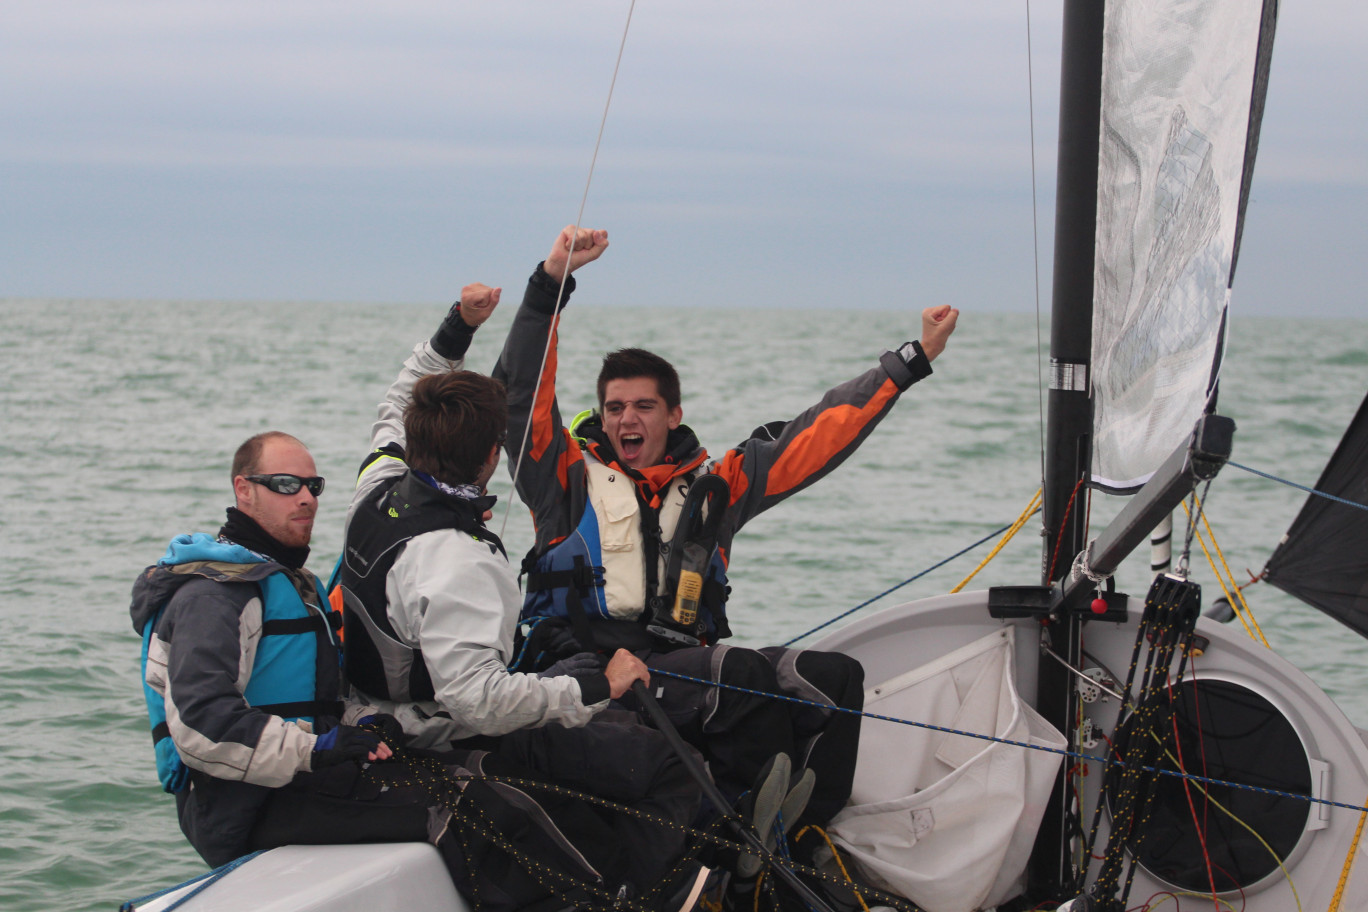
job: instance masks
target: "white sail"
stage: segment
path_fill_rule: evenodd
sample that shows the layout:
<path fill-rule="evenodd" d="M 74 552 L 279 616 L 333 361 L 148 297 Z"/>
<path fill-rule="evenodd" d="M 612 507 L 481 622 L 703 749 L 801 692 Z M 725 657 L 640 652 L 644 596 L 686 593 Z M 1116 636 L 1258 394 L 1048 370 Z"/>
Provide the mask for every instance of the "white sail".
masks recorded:
<path fill-rule="evenodd" d="M 1111 490 L 1131 490 L 1144 482 L 1191 430 L 1214 386 L 1238 235 L 1242 183 L 1254 157 L 1248 154 L 1252 105 L 1262 107 L 1255 83 L 1263 8 L 1262 0 L 1110 0 L 1105 18 L 1094 284 L 1092 386 L 1094 417 L 1093 482 Z"/>

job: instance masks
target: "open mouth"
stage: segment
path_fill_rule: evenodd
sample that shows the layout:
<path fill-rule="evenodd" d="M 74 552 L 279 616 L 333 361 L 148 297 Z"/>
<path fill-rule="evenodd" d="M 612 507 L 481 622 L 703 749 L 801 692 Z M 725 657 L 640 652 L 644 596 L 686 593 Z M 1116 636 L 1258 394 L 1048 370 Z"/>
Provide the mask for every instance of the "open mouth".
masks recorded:
<path fill-rule="evenodd" d="M 619 455 L 629 463 L 641 454 L 644 447 L 644 438 L 638 434 L 624 434 L 619 439 Z"/>

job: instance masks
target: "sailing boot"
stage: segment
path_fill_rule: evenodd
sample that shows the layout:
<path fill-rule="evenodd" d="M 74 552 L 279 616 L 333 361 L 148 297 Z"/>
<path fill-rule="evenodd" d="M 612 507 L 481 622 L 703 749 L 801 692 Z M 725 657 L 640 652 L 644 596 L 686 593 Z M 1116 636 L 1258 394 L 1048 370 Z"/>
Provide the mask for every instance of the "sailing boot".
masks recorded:
<path fill-rule="evenodd" d="M 760 784 L 752 794 L 756 796 L 753 804 L 747 804 L 748 794 L 741 805 L 752 809 L 749 817 L 762 839 L 766 854 L 766 859 L 753 852 L 742 852 L 724 892 L 722 905 L 724 910 L 750 910 L 756 903 L 757 878 L 765 860 L 778 850 L 784 856 L 787 850 L 779 845 L 805 809 L 815 783 L 815 775 L 811 769 L 804 769 L 790 787 L 787 774 L 791 764 L 786 754 L 776 755 L 762 772 Z"/>
<path fill-rule="evenodd" d="M 787 754 L 781 752 L 773 756 L 761 770 L 755 787 L 738 802 L 738 810 L 743 820 L 749 821 L 768 849 L 773 846 L 772 836 L 775 821 L 781 813 L 785 799 L 788 794 L 791 769 L 791 761 Z M 762 868 L 762 859 L 757 853 L 742 851 L 734 868 L 737 878 L 743 880 L 753 880 Z"/>

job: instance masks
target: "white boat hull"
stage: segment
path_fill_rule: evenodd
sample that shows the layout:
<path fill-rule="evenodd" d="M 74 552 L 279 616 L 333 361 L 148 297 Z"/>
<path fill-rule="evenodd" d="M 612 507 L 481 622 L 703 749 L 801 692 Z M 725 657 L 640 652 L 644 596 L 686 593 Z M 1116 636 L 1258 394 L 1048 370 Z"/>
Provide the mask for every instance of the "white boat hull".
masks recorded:
<path fill-rule="evenodd" d="M 399 843 L 317 846 L 287 846 L 262 853 L 218 879 L 175 908 L 193 912 L 376 912 L 384 910 L 468 912 L 469 907 L 456 891 L 437 850 L 426 843 Z M 203 884 L 194 883 L 138 906 L 139 912 L 164 912 Z"/>
<path fill-rule="evenodd" d="M 1332 701 L 1305 674 L 1247 635 L 1238 621 L 1229 626 L 1202 619 L 1197 632 L 1211 641 L 1204 654 L 1189 666 L 1203 682 L 1223 681 L 1249 689 L 1276 707 L 1291 725 L 1306 752 L 1311 767 L 1313 798 L 1362 807 L 1368 799 L 1368 750 L 1361 735 Z M 1011 625 L 1016 627 L 1014 664 L 1019 694 L 1033 701 L 1040 661 L 1055 661 L 1041 654 L 1037 622 L 1031 619 L 1003 621 L 988 616 L 984 591 L 931 598 L 887 609 L 837 630 L 812 646 L 846 652 L 861 660 L 871 687 Z M 1248 912 L 1283 912 L 1298 909 L 1327 909 L 1337 888 L 1361 815 L 1355 810 L 1316 803 L 1311 805 L 1305 826 L 1279 869 L 1223 898 Z M 1085 625 L 1084 648 L 1090 661 L 1100 662 L 1124 680 L 1130 661 L 1141 602 L 1132 598 L 1128 623 L 1091 621 Z M 1340 909 L 1368 909 L 1368 861 L 1359 845 Z M 1175 888 L 1141 867 L 1130 892 L 1129 907 Z M 1116 700 L 1105 698 L 1086 707 L 1085 715 L 1108 734 L 1116 724 Z M 1083 826 L 1090 825 L 1100 769 L 1085 778 Z M 1096 850 L 1105 844 L 1107 822 L 1104 816 Z M 865 726 L 892 725 L 878 720 L 866 720 Z M 1101 746 L 1085 752 L 1100 755 Z"/>

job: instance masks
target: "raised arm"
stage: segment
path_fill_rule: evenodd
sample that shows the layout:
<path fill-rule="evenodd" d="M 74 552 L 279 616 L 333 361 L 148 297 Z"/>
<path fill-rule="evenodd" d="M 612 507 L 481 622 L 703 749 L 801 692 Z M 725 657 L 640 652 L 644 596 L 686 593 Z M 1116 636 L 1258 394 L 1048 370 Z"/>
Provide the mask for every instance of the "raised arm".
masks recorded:
<path fill-rule="evenodd" d="M 371 450 L 381 450 L 388 446 L 395 446 L 402 450 L 404 443 L 403 414 L 411 399 L 411 391 L 418 380 L 429 374 L 462 369 L 465 355 L 476 329 L 492 315 L 500 300 L 502 289 L 475 283 L 463 287 L 460 298 L 453 306 L 431 339 L 416 345 L 378 407 L 377 421 L 372 427 Z"/>
<path fill-rule="evenodd" d="M 573 271 L 599 257 L 609 245 L 606 231 L 571 228 L 559 233 L 546 260 L 535 268 L 492 376 L 504 383 L 508 394 L 509 427 L 505 443 L 508 471 L 517 473 L 516 486 L 521 498 L 534 514 L 539 548 L 568 534 L 571 512 L 565 501 L 567 489 L 562 481 L 582 458 L 563 424 L 558 405 L 556 386 L 558 333 L 551 331 L 559 306 L 562 310 L 576 286 Z"/>
<path fill-rule="evenodd" d="M 763 426 L 720 460 L 715 470 L 731 484 L 733 502 L 727 522 L 733 532 L 749 519 L 830 473 L 856 450 L 891 409 L 904 390 L 932 373 L 930 362 L 942 352 L 956 325 L 959 310 L 943 305 L 922 311 L 922 340 L 885 353 L 876 367 L 829 390 L 819 402 L 788 422 L 776 421 Z"/>

